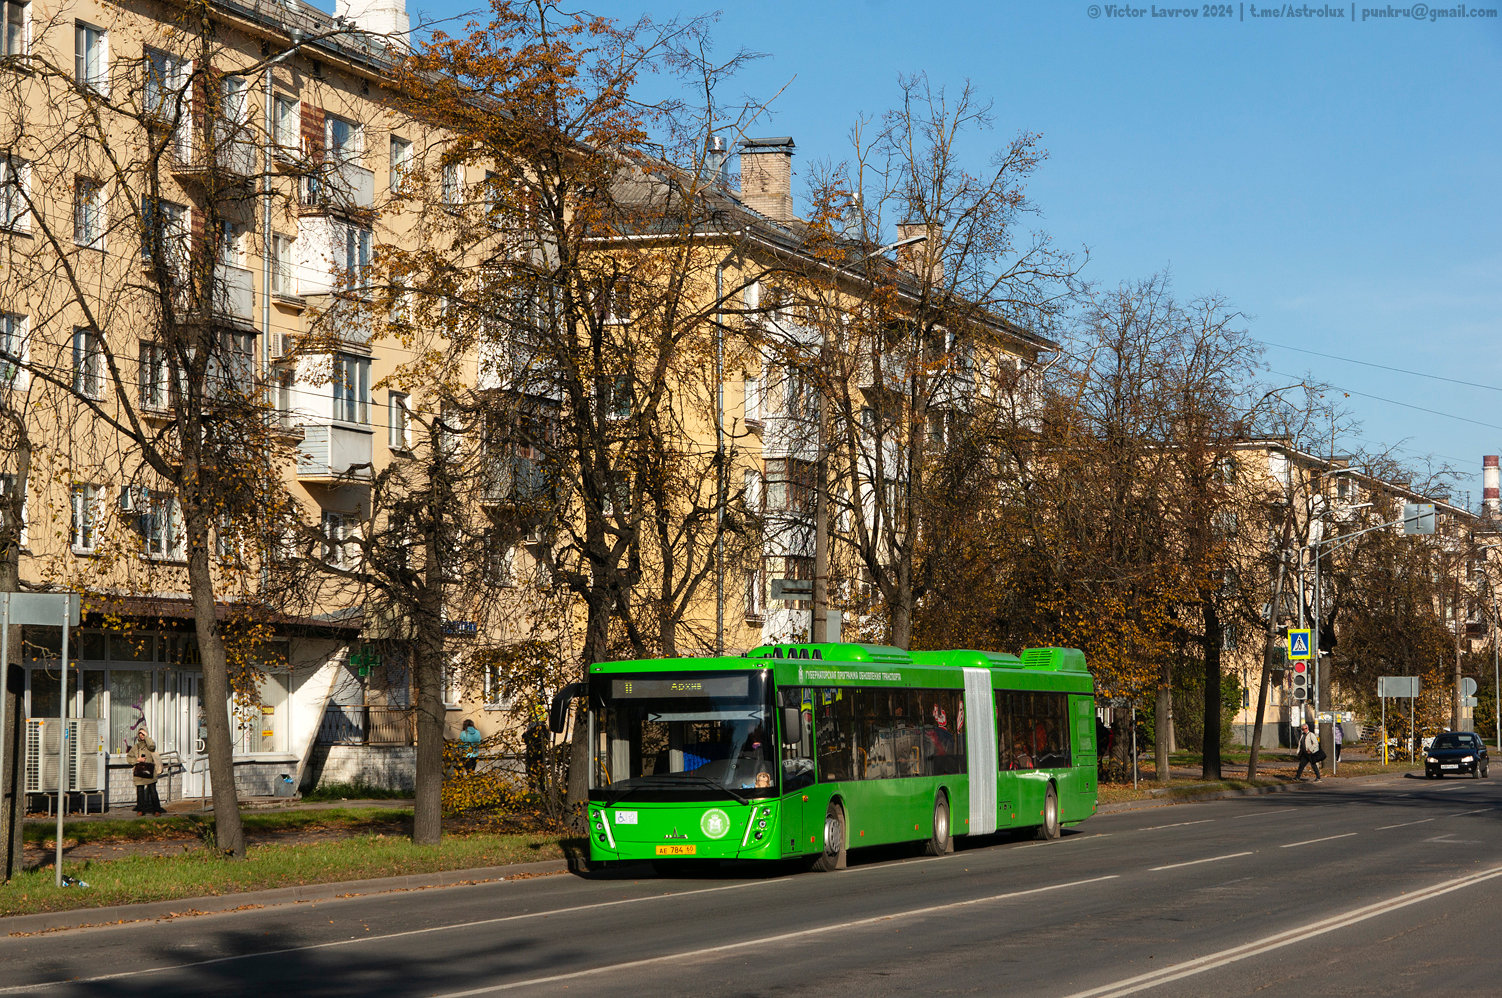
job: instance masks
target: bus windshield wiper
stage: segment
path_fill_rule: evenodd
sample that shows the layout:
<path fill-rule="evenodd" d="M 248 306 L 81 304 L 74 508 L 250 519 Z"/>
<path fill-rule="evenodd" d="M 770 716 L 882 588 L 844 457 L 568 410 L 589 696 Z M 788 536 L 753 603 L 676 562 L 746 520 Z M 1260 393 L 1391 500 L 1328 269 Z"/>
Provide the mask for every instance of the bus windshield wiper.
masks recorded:
<path fill-rule="evenodd" d="M 653 781 L 660 782 L 697 784 L 709 787 L 722 791 L 743 804 L 748 803 L 750 798 L 712 778 L 692 773 L 676 773 L 650 777 Z"/>

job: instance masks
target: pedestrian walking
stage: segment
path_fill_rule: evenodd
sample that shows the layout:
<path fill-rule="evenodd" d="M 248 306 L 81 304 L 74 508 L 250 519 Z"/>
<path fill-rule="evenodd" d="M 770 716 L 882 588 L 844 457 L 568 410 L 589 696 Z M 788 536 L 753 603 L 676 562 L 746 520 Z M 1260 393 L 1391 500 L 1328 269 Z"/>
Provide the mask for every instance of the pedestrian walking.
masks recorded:
<path fill-rule="evenodd" d="M 459 740 L 464 753 L 463 767 L 468 772 L 474 772 L 477 766 L 479 749 L 483 737 L 471 719 L 465 719 L 459 735 Z"/>
<path fill-rule="evenodd" d="M 1338 764 L 1341 758 L 1341 753 L 1343 738 L 1342 725 L 1338 722 L 1333 725 L 1333 738 L 1335 762 Z"/>
<path fill-rule="evenodd" d="M 138 731 L 132 754 L 133 763 L 132 776 L 136 791 L 136 801 L 135 812 L 139 815 L 159 815 L 165 813 L 160 801 L 156 784 L 161 774 L 161 766 L 154 741 L 150 738 L 146 729 L 142 727 Z"/>
<path fill-rule="evenodd" d="M 1294 779 L 1302 781 L 1302 774 L 1306 765 L 1310 766 L 1314 775 L 1314 782 L 1321 782 L 1319 763 L 1323 757 L 1323 752 L 1320 747 L 1318 734 L 1310 730 L 1308 723 L 1303 723 L 1297 744 L 1298 754 L 1298 765 Z"/>

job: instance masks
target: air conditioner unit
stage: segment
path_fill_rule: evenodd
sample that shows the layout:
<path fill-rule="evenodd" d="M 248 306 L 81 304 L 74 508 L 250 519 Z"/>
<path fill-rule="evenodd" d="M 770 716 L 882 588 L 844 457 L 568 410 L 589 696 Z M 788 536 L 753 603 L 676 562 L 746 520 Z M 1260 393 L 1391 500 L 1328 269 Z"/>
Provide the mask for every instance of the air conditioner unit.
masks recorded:
<path fill-rule="evenodd" d="M 96 719 L 67 719 L 68 738 L 66 791 L 94 792 L 102 790 L 105 784 L 105 755 L 100 733 L 100 722 Z M 59 780 L 59 734 L 62 729 L 58 718 L 28 718 L 26 722 L 24 792 L 29 793 L 57 792 Z"/>
<path fill-rule="evenodd" d="M 290 356 L 296 351 L 298 338 L 296 334 L 284 332 L 271 333 L 270 351 L 273 360 L 285 359 Z"/>

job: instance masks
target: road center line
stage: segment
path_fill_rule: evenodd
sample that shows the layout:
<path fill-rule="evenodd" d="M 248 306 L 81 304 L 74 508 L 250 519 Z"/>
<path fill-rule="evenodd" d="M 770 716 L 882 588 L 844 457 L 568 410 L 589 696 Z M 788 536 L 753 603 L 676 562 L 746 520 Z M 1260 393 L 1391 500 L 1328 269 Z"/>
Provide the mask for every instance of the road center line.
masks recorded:
<path fill-rule="evenodd" d="M 1252 818 L 1257 818 L 1291 812 L 1299 809 L 1290 807 L 1268 811 L 1262 811 L 1254 812 L 1239 816 L 1236 820 L 1244 820 Z"/>
<path fill-rule="evenodd" d="M 1142 829 L 1143 831 L 1169 828 L 1182 827 L 1207 823 L 1215 821 L 1217 819 L 1202 819 L 1200 820 L 1175 823 L 1156 826 L 1150 826 Z"/>
<path fill-rule="evenodd" d="M 1295 842 L 1282 845 L 1280 848 L 1289 848 L 1301 846 L 1339 839 L 1356 835 L 1356 831 L 1351 833 L 1346 833 L 1314 839 Z"/>
<path fill-rule="evenodd" d="M 1296 943 L 1430 899 L 1502 876 L 1502 867 L 1495 867 L 1475 874 L 1440 883 L 1416 892 L 1397 896 L 1295 928 L 1282 931 L 1252 942 L 1075 994 L 1068 998 L 1119 998 L 1214 969 Z"/>
<path fill-rule="evenodd" d="M 1117 875 L 1107 875 L 1078 881 L 896 912 L 711 947 L 686 950 L 675 953 L 591 968 L 572 972 L 443 994 L 436 998 L 460 998 L 520 988 L 552 984 L 598 974 L 615 972 L 663 963 L 680 963 L 687 960 L 754 947 L 761 947 L 883 922 L 914 918 L 969 906 L 1009 900 L 1117 879 Z"/>
<path fill-rule="evenodd" d="M 1430 818 L 1420 819 L 1413 821 L 1385 826 L 1380 826 L 1374 830 L 1385 830 L 1395 828 L 1406 827 L 1418 824 L 1430 822 L 1437 820 L 1432 817 Z"/>
<path fill-rule="evenodd" d="M 1247 851 L 1231 854 L 1150 868 L 1150 872 L 1155 872 L 1189 866 L 1252 855 L 1254 851 Z"/>

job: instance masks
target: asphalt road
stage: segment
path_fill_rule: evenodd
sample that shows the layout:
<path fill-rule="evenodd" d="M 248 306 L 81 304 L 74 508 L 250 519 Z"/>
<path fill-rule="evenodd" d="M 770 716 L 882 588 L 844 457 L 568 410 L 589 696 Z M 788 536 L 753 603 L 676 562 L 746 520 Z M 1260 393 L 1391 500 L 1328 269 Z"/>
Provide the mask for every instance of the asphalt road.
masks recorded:
<path fill-rule="evenodd" d="M 1502 901 L 1502 790 L 1495 781 L 1393 778 L 1313 784 L 1289 793 L 1098 815 L 1055 842 L 997 840 L 967 845 L 951 856 L 928 860 L 905 850 L 853 855 L 851 869 L 833 874 L 773 875 L 731 871 L 665 881 L 639 868 L 592 880 L 569 875 L 275 907 L 194 918 L 0 940 L 0 993 L 132 996 L 223 994 L 297 995 L 662 994 L 759 995 L 1013 994 L 1063 996 L 1158 995 L 1498 993 L 1502 962 L 1491 942 L 1492 913 Z"/>

